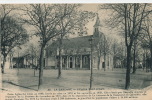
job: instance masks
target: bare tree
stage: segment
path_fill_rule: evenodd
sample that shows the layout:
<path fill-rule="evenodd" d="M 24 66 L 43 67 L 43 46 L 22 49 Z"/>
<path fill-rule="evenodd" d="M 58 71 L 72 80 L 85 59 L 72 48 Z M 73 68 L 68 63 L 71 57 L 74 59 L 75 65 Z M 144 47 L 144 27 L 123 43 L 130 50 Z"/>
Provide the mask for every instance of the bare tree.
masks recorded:
<path fill-rule="evenodd" d="M 39 83 L 38 87 L 39 89 L 42 84 L 43 71 L 44 65 L 44 50 L 47 44 L 52 38 L 57 37 L 61 38 L 61 40 L 66 33 L 70 33 L 73 28 L 76 23 L 77 25 L 75 17 L 76 15 L 77 16 L 76 10 L 78 7 L 78 5 L 74 4 L 67 5 L 67 4 L 62 5 L 58 5 L 54 4 L 55 5 L 43 4 L 32 4 L 24 7 L 27 8 L 22 10 L 26 12 L 24 13 L 27 15 L 23 15 L 27 18 L 24 18 L 24 21 L 33 26 L 34 26 L 37 32 L 36 31 L 36 35 L 40 37 L 41 47 L 40 54 L 39 67 L 40 65 L 39 72 Z M 61 69 L 59 66 L 59 73 L 58 77 L 62 76 L 61 75 Z M 60 42 L 62 45 L 61 41 Z M 74 15 L 75 13 L 75 16 Z"/>
<path fill-rule="evenodd" d="M 44 63 L 44 51 L 45 47 L 48 42 L 49 41 L 54 37 L 60 34 L 57 31 L 57 26 L 59 22 L 58 14 L 56 10 L 54 9 L 54 5 L 46 4 L 30 4 L 32 5 L 27 5 L 24 7 L 26 8 L 21 10 L 25 11 L 25 16 L 24 14 L 25 18 L 23 20 L 30 25 L 34 26 L 34 27 L 36 30 L 36 35 L 40 37 L 40 41 L 41 47 L 39 61 L 39 80 L 38 87 L 39 89 L 42 84 L 43 73 Z"/>
<path fill-rule="evenodd" d="M 148 16 L 147 16 L 144 22 L 144 26 L 143 29 L 146 34 L 145 33 L 145 38 L 143 38 L 147 45 L 147 49 L 148 47 L 150 51 L 150 57 L 151 55 L 150 59 L 151 65 L 150 63 L 151 67 L 150 66 L 152 72 L 152 32 L 150 31 L 152 28 L 152 20 L 150 19 L 151 15 L 151 14 Z"/>
<path fill-rule="evenodd" d="M 124 49 L 123 51 L 124 47 L 122 44 L 122 42 L 119 42 L 115 39 L 112 44 L 112 47 L 111 47 L 113 55 L 113 68 L 115 68 L 119 67 L 120 68 L 121 67 L 122 69 L 123 65 L 119 62 L 123 62 L 124 56 Z M 117 63 L 118 62 L 120 63 Z"/>
<path fill-rule="evenodd" d="M 38 68 L 37 64 L 37 60 L 39 57 L 39 46 L 37 46 L 31 43 L 32 44 L 27 44 L 29 45 L 28 49 L 27 49 L 30 55 L 30 59 L 32 60 L 32 64 L 31 62 L 32 67 L 34 70 L 34 77 L 36 73 L 35 72 Z"/>
<path fill-rule="evenodd" d="M 2 73 L 4 73 L 4 68 L 6 60 L 6 58 L 10 52 L 13 48 L 26 42 L 28 37 L 28 34 L 27 36 L 26 31 L 20 23 L 19 25 L 19 22 L 9 15 L 15 8 L 12 8 L 8 5 L 1 5 L 1 19 L 0 17 L 1 23 L 0 31 L 1 33 L 1 53 L 3 56 L 3 62 L 1 68 L 2 66 Z"/>
<path fill-rule="evenodd" d="M 101 61 L 101 56 L 105 57 L 104 58 L 104 62 L 103 67 L 104 65 L 104 71 L 106 71 L 106 59 L 107 55 L 111 53 L 112 51 L 111 52 L 112 41 L 110 37 L 106 37 L 103 33 L 99 36 L 99 42 L 97 46 L 96 47 L 98 54 L 98 66 L 97 64 L 99 70 L 101 63 L 100 65 Z"/>
<path fill-rule="evenodd" d="M 104 7 L 105 9 L 109 9 L 111 10 L 113 15 L 115 16 L 111 17 L 112 20 L 109 21 L 112 21 L 111 26 L 113 27 L 117 25 L 121 30 L 123 30 L 124 35 L 125 39 L 125 43 L 127 50 L 127 60 L 126 69 L 127 67 L 126 74 L 126 80 L 125 89 L 129 89 L 130 85 L 130 76 L 131 60 L 131 49 L 135 39 L 137 38 L 140 33 L 142 28 L 141 29 L 143 21 L 147 15 L 151 12 L 148 8 L 148 4 L 139 4 L 133 3 L 135 4 L 115 4 L 105 5 Z"/>
<path fill-rule="evenodd" d="M 133 69 L 132 73 L 135 74 L 136 73 L 137 65 L 138 64 L 136 64 L 139 58 L 140 53 L 139 50 L 141 49 L 140 46 L 142 43 L 141 44 L 143 36 L 144 33 L 141 31 L 141 32 L 138 36 L 134 41 L 132 49 L 132 60 L 133 62 L 132 71 Z"/>
<path fill-rule="evenodd" d="M 58 27 L 59 25 L 58 29 L 60 33 L 60 35 L 58 39 L 59 39 L 59 56 L 58 77 L 59 79 L 61 76 L 61 55 L 62 45 L 62 41 L 65 35 L 70 34 L 77 34 L 81 35 L 86 34 L 86 29 L 85 25 L 88 21 L 88 20 L 93 18 L 95 14 L 91 12 L 85 11 L 79 11 L 78 8 L 80 8 L 81 5 L 79 4 L 61 4 L 59 5 L 55 5 L 56 9 L 54 10 L 58 11 L 59 17 L 59 22 Z M 75 33 L 76 32 L 78 33 Z"/>

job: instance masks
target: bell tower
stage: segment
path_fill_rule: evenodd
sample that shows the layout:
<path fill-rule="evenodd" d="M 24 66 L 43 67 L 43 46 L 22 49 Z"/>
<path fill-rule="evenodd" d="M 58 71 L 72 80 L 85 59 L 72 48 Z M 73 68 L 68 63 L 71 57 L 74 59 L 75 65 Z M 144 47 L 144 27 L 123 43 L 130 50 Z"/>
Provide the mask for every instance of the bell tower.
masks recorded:
<path fill-rule="evenodd" d="M 94 25 L 94 34 L 92 34 L 96 37 L 97 36 L 98 38 L 100 30 L 101 23 L 100 25 L 100 20 L 98 14 L 97 12 L 97 14 L 96 21 Z"/>

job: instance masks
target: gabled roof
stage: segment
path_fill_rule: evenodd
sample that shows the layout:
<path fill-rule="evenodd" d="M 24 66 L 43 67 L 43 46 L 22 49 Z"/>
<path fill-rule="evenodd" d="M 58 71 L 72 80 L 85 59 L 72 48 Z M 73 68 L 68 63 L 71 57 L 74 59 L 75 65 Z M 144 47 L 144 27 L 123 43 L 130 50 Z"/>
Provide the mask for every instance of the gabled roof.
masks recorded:
<path fill-rule="evenodd" d="M 90 48 L 90 46 L 89 39 L 90 39 L 92 35 L 90 35 L 88 36 L 79 37 L 75 38 L 65 39 L 63 41 L 63 48 Z"/>
<path fill-rule="evenodd" d="M 100 37 L 97 37 L 93 35 L 88 35 L 90 36 L 85 36 L 73 38 L 65 39 L 62 40 L 62 48 L 65 49 L 75 49 L 86 48 L 90 48 L 90 43 L 89 39 L 93 36 L 94 39 L 93 44 L 95 46 L 98 44 L 99 40 Z M 57 50 L 55 49 L 59 48 L 59 40 L 57 40 L 51 44 L 47 47 L 47 50 Z M 98 33 L 102 36 L 104 34 L 101 32 Z"/>
<path fill-rule="evenodd" d="M 85 48 L 90 48 L 90 46 L 89 39 L 90 39 L 92 35 L 88 35 L 90 36 L 85 36 L 73 38 L 65 39 L 62 40 L 62 48 L 67 49 L 74 48 L 72 49 Z M 50 45 L 49 45 L 47 49 L 57 49 L 59 46 L 59 41 L 58 40 L 56 41 Z"/>
<path fill-rule="evenodd" d="M 23 57 L 32 56 L 36 56 L 34 54 L 26 53 L 20 53 L 22 54 L 17 55 L 19 54 L 13 55 L 14 58 L 18 58 L 19 56 L 19 58 Z"/>

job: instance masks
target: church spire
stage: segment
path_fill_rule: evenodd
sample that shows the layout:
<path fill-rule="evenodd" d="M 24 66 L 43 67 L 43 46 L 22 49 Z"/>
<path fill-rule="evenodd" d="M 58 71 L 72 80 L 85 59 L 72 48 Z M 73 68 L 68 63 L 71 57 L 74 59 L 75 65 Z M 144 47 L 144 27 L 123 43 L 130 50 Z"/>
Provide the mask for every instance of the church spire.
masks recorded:
<path fill-rule="evenodd" d="M 94 27 L 95 28 L 97 28 L 102 25 L 100 25 L 100 20 L 97 12 L 97 16 L 96 21 Z"/>
<path fill-rule="evenodd" d="M 97 16 L 96 21 L 94 25 L 94 36 L 97 37 L 99 36 L 99 33 L 100 29 L 99 29 L 101 25 L 100 22 L 100 20 L 97 12 Z"/>

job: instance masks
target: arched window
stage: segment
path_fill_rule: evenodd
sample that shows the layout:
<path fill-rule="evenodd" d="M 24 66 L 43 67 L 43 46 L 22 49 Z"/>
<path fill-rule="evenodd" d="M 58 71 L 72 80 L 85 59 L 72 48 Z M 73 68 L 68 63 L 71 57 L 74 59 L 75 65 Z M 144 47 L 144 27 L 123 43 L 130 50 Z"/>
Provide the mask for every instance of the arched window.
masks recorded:
<path fill-rule="evenodd" d="M 70 63 L 69 61 L 70 66 L 68 67 L 72 68 L 73 66 L 73 59 L 71 55 L 69 58 Z"/>
<path fill-rule="evenodd" d="M 77 65 L 80 64 L 80 58 L 78 57 L 76 57 L 76 63 Z"/>
<path fill-rule="evenodd" d="M 72 56 L 71 57 L 70 55 L 69 60 L 71 63 L 73 59 L 72 60 Z"/>
<path fill-rule="evenodd" d="M 84 56 L 84 64 L 88 64 L 88 57 L 86 56 Z"/>
<path fill-rule="evenodd" d="M 63 57 L 62 62 L 64 64 L 66 64 L 66 59 L 67 58 Z"/>

